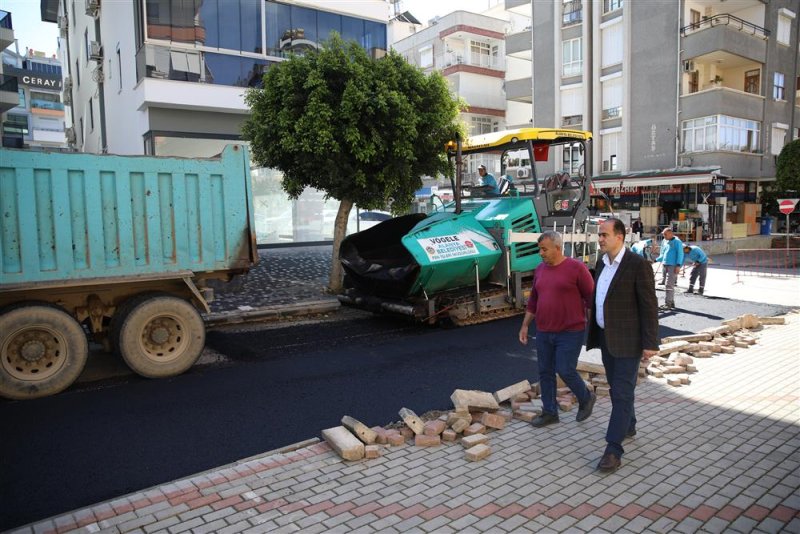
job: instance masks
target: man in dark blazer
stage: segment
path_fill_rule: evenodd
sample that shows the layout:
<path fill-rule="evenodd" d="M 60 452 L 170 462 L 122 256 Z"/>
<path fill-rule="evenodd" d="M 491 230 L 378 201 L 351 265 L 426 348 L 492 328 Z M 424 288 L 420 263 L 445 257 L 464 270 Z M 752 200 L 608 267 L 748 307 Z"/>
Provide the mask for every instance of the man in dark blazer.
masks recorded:
<path fill-rule="evenodd" d="M 622 440 L 636 434 L 636 420 L 634 410 L 634 393 L 640 362 L 645 361 L 658 352 L 658 308 L 652 267 L 648 261 L 626 249 L 624 245 L 625 227 L 619 219 L 609 219 L 600 225 L 598 238 L 600 250 L 604 254 L 597 262 L 595 270 L 595 288 L 592 304 L 592 318 L 589 322 L 587 349 L 600 348 L 610 390 L 612 410 L 606 436 L 607 446 L 597 469 L 604 472 L 613 472 L 620 466 L 623 452 Z"/>

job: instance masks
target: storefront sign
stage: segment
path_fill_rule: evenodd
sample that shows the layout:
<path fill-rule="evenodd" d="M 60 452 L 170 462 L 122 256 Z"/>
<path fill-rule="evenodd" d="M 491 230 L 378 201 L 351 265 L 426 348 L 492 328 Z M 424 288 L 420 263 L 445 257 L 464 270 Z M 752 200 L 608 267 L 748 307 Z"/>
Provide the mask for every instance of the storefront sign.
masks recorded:
<path fill-rule="evenodd" d="M 663 185 L 659 186 L 659 190 L 660 194 L 680 194 L 682 190 L 680 185 Z"/>
<path fill-rule="evenodd" d="M 712 177 L 711 184 L 711 191 L 717 193 L 721 193 L 725 191 L 726 185 L 726 178 L 716 175 Z M 706 187 L 705 191 L 709 191 Z"/>
<path fill-rule="evenodd" d="M 56 91 L 61 91 L 62 87 L 62 82 L 61 77 L 44 75 L 39 73 L 33 73 L 30 71 L 9 66 L 5 66 L 3 74 L 16 76 L 20 84 L 28 87 L 42 89 L 48 89 Z"/>
<path fill-rule="evenodd" d="M 735 184 L 735 190 L 737 193 L 741 193 L 745 192 L 745 183 L 743 182 L 739 182 Z"/>
<path fill-rule="evenodd" d="M 619 186 L 611 189 L 612 196 L 617 197 L 624 195 L 638 195 L 640 192 L 638 186 L 625 186 L 619 187 Z"/>

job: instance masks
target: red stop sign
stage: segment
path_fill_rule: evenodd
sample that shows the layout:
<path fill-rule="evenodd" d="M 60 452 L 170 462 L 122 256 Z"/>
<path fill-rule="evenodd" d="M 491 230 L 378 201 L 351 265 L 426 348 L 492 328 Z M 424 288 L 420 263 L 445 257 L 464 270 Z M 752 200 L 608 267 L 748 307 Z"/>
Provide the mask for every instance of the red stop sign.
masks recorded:
<path fill-rule="evenodd" d="M 779 201 L 779 209 L 782 214 L 789 214 L 793 212 L 795 207 L 795 201 L 793 201 L 788 199 L 784 199 Z"/>

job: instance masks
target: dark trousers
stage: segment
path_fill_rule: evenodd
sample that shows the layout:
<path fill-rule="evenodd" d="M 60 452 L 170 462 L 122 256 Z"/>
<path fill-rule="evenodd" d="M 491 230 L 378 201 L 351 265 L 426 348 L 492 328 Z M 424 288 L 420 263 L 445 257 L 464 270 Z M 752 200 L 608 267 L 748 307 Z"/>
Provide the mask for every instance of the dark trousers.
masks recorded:
<path fill-rule="evenodd" d="M 585 383 L 576 370 L 577 362 L 580 354 L 584 336 L 584 330 L 575 332 L 537 332 L 536 339 L 537 358 L 541 391 L 542 411 L 554 415 L 558 415 L 558 408 L 556 400 L 556 374 L 558 374 L 578 399 L 581 404 L 585 404 L 589 399 L 590 395 Z"/>
<path fill-rule="evenodd" d="M 707 273 L 707 263 L 695 263 L 692 269 L 690 277 L 689 287 L 692 289 L 699 276 L 699 286 L 700 290 L 704 289 Z"/>
<path fill-rule="evenodd" d="M 622 445 L 627 433 L 636 428 L 636 420 L 634 406 L 634 392 L 637 380 L 641 356 L 632 358 L 616 358 L 610 352 L 607 346 L 604 332 L 601 328 L 599 338 L 603 364 L 606 370 L 607 380 L 609 384 L 612 404 L 612 410 L 607 430 L 606 439 L 607 443 L 606 452 L 611 452 L 621 457 L 624 452 Z"/>

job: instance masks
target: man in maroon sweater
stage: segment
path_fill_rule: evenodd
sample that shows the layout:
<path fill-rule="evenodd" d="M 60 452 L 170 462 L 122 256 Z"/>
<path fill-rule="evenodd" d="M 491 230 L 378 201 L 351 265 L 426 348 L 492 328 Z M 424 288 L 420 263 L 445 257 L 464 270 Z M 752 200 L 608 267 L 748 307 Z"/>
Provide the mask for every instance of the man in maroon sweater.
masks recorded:
<path fill-rule="evenodd" d="M 590 392 L 576 370 L 577 363 L 583 342 L 586 325 L 587 309 L 590 309 L 594 285 L 593 279 L 586 266 L 581 261 L 563 256 L 561 235 L 553 231 L 545 231 L 538 240 L 542 262 L 534 272 L 534 280 L 525 315 L 519 334 L 521 344 L 527 344 L 529 325 L 536 318 L 536 345 L 542 403 L 543 407 L 542 414 L 530 422 L 535 428 L 559 422 L 556 398 L 556 372 L 578 398 L 579 406 L 576 421 L 583 421 L 591 415 L 596 399 L 594 392 Z"/>

